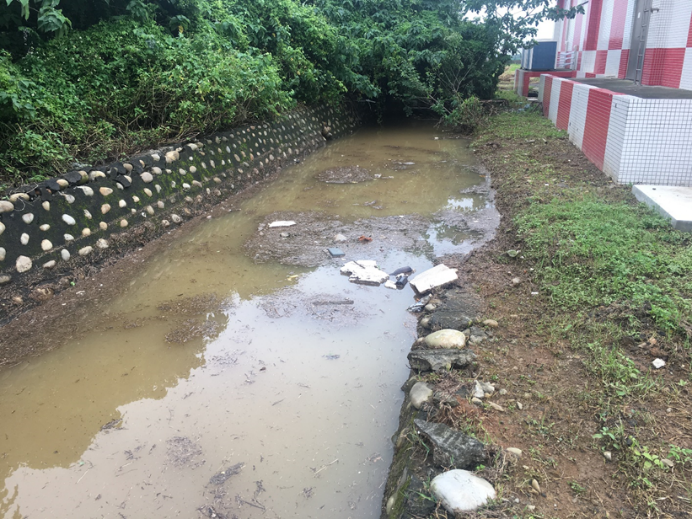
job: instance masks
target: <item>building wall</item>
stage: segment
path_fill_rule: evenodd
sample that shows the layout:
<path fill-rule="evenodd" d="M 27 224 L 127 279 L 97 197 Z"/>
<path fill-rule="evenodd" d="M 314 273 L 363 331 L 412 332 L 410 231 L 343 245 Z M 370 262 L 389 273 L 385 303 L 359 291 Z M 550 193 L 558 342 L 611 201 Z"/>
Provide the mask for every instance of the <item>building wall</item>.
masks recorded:
<path fill-rule="evenodd" d="M 543 113 L 560 128 L 567 131 L 570 139 L 593 163 L 618 183 L 649 184 L 692 187 L 692 121 L 692 99 L 645 99 L 617 93 L 544 73 L 541 77 L 539 97 L 543 104 Z"/>
<path fill-rule="evenodd" d="M 585 6 L 585 12 L 572 20 L 563 20 L 559 31 L 558 54 L 564 56 L 572 52 L 578 78 L 601 77 L 625 78 L 630 50 L 636 0 L 591 0 Z M 652 0 L 653 11 L 651 18 L 642 73 L 642 83 L 646 85 L 656 85 L 692 90 L 692 0 Z M 560 0 L 562 8 L 568 8 L 581 4 L 583 0 Z"/>

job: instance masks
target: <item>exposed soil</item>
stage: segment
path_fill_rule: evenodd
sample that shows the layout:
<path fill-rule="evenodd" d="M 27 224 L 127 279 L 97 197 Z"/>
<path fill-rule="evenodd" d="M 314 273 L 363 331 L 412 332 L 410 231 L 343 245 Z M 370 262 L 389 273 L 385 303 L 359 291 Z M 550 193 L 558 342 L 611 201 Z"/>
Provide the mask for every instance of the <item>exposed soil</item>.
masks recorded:
<path fill-rule="evenodd" d="M 410 250 L 416 247 L 425 247 L 427 243 L 421 235 L 428 227 L 429 221 L 417 215 L 394 216 L 357 220 L 352 223 L 345 223 L 334 217 L 317 212 L 303 213 L 293 213 L 281 212 L 269 215 L 259 227 L 254 236 L 247 242 L 246 246 L 251 256 L 258 263 L 274 261 L 287 265 L 307 267 L 315 267 L 334 261 L 327 249 L 334 247 L 340 248 L 345 254 L 344 259 L 363 259 L 364 255 L 371 259 L 376 259 L 390 249 Z M 293 221 L 297 224 L 289 227 L 268 227 L 273 221 Z M 345 237 L 345 241 L 334 241 L 338 233 Z"/>

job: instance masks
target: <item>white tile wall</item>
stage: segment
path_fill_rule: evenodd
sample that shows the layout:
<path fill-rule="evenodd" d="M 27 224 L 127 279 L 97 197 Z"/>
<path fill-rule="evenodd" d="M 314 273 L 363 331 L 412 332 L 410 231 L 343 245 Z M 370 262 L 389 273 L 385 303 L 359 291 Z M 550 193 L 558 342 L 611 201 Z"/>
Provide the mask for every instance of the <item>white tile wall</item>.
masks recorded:
<path fill-rule="evenodd" d="M 595 68 L 596 55 L 596 51 L 584 51 L 582 57 L 581 70 L 585 73 L 593 73 Z"/>
<path fill-rule="evenodd" d="M 603 171 L 616 181 L 618 181 L 618 175 L 620 174 L 622 154 L 626 131 L 629 108 L 632 97 L 624 95 L 613 96 L 604 161 Z"/>
<path fill-rule="evenodd" d="M 582 148 L 584 132 L 588 103 L 589 92 L 593 87 L 582 84 L 575 84 L 573 88 L 572 99 L 568 129 L 569 139 L 580 149 Z"/>
<path fill-rule="evenodd" d="M 621 56 L 622 50 L 608 50 L 605 72 L 604 77 L 618 77 Z"/>
<path fill-rule="evenodd" d="M 607 50 L 609 45 L 609 41 L 611 33 L 611 29 L 614 5 L 615 0 L 603 0 L 601 12 L 601 17 L 599 27 L 599 32 L 597 44 L 597 50 Z"/>
<path fill-rule="evenodd" d="M 556 124 L 562 81 L 562 79 L 554 77 L 552 81 L 552 87 L 550 101 L 550 105 L 548 114 L 548 118 L 555 124 Z"/>
<path fill-rule="evenodd" d="M 687 48 L 685 52 L 685 56 L 683 68 L 681 76 L 680 87 L 681 89 L 692 90 L 692 48 Z"/>
<path fill-rule="evenodd" d="M 629 0 L 627 10 L 623 39 L 623 49 L 631 49 L 631 40 L 633 23 L 634 11 L 636 0 Z"/>
<path fill-rule="evenodd" d="M 649 99 L 631 98 L 621 158 L 621 165 L 617 180 L 621 183 L 641 183 L 680 186 L 692 186 L 692 104 L 692 99 Z"/>
<path fill-rule="evenodd" d="M 665 48 L 686 48 L 692 14 L 692 0 L 669 0 L 670 10 L 666 17 L 667 26 L 665 28 L 666 39 Z M 662 12 L 657 13 L 653 13 L 652 17 L 656 16 Z"/>

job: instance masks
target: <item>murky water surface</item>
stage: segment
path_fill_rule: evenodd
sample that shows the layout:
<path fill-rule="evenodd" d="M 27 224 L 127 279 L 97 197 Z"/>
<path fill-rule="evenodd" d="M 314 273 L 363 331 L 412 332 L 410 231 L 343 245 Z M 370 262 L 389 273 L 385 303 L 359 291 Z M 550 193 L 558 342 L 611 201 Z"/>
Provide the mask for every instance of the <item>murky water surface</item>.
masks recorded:
<path fill-rule="evenodd" d="M 127 275 L 120 297 L 93 309 L 89 333 L 42 356 L 0 373 L 0 516 L 7 518 L 268 517 L 379 518 L 383 488 L 392 452 L 390 437 L 395 430 L 402 397 L 399 387 L 408 375 L 406 355 L 415 336 L 415 321 L 404 309 L 413 302 L 411 288 L 400 291 L 351 284 L 338 270 L 340 261 L 312 270 L 272 264 L 255 265 L 245 254 L 243 246 L 265 216 L 275 211 L 322 211 L 345 220 L 416 213 L 427 217 L 443 208 L 470 212 L 488 205 L 483 195 L 465 195 L 460 192 L 485 180 L 467 166 L 473 164 L 465 141 L 434 139 L 442 135 L 426 125 L 381 129 L 365 129 L 332 145 L 285 171 L 280 178 L 226 216 L 209 220 L 184 236 L 162 256 Z M 420 271 L 432 266 L 432 255 L 469 246 L 467 232 L 431 221 L 428 252 L 392 250 L 373 243 L 371 250 L 387 271 L 407 264 Z M 381 178 L 361 184 L 328 184 L 315 180 L 315 175 L 328 168 L 359 165 Z"/>

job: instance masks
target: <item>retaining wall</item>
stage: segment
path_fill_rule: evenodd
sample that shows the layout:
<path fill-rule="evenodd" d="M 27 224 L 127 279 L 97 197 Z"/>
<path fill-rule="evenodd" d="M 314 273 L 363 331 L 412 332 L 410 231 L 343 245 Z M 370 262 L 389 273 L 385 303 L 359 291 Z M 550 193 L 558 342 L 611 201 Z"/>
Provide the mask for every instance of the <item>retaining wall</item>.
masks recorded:
<path fill-rule="evenodd" d="M 668 185 L 673 186 L 692 186 L 692 99 L 646 99 L 623 94 L 543 73 L 540 80 L 539 99 L 543 105 L 543 113 L 559 128 L 567 131 L 570 139 L 595 165 L 619 183 Z"/>
<path fill-rule="evenodd" d="M 120 244 L 144 230 L 162 231 L 195 215 L 201 206 L 219 201 L 267 177 L 283 165 L 294 162 L 296 157 L 323 146 L 329 138 L 342 136 L 353 132 L 359 123 L 356 115 L 346 108 L 319 107 L 313 109 L 301 108 L 268 123 L 241 127 L 171 147 L 135 156 L 127 161 L 71 172 L 38 184 L 17 189 L 8 199 L 0 202 L 0 283 L 5 301 L 13 286 L 34 284 L 80 265 L 97 261 L 118 252 Z"/>

